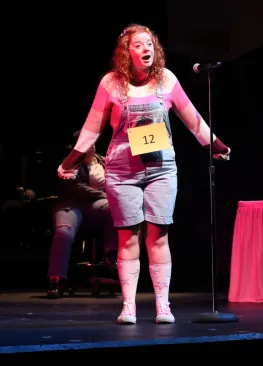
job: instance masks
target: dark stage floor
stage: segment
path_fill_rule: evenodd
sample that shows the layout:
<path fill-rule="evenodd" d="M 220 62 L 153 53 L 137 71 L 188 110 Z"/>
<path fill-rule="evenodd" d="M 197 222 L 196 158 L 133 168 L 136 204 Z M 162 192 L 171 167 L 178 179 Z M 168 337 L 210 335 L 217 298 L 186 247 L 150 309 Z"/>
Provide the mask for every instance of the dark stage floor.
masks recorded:
<path fill-rule="evenodd" d="M 138 352 L 151 350 L 151 356 L 163 352 L 184 353 L 189 356 L 198 353 L 205 352 L 209 349 L 218 350 L 217 358 L 228 352 L 238 355 L 248 352 L 263 351 L 263 304 L 231 304 L 227 302 L 227 294 L 218 294 L 217 308 L 218 312 L 234 313 L 238 318 L 238 322 L 220 323 L 198 323 L 192 322 L 199 313 L 212 311 L 212 294 L 188 293 L 181 293 L 171 294 L 171 304 L 177 323 L 170 325 L 158 325 L 154 323 L 155 314 L 154 299 L 153 294 L 139 293 L 137 299 L 137 325 L 116 325 L 116 319 L 121 309 L 121 298 L 118 293 L 115 298 L 103 292 L 97 299 L 86 292 L 78 292 L 72 297 L 66 296 L 56 300 L 46 299 L 44 291 L 37 292 L 27 291 L 0 293 L 1 326 L 0 331 L 0 365 L 7 364 L 11 360 L 16 358 L 30 360 L 30 358 L 49 359 L 71 359 L 82 353 L 96 355 L 101 359 L 120 354 L 120 352 L 129 350 L 129 359 L 137 356 Z"/>

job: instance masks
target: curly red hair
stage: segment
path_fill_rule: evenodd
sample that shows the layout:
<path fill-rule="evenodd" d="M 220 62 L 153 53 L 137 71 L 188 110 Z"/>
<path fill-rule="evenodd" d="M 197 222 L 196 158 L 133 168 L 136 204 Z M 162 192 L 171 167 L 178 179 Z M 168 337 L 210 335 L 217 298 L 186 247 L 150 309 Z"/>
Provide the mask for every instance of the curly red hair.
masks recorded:
<path fill-rule="evenodd" d="M 113 67 L 114 75 L 122 84 L 124 94 L 127 95 L 128 89 L 128 85 L 132 76 L 131 71 L 131 61 L 129 51 L 129 47 L 131 39 L 134 34 L 143 33 L 148 33 L 152 40 L 154 47 L 155 53 L 153 63 L 150 68 L 149 75 L 149 80 L 153 80 L 157 86 L 163 83 L 163 70 L 165 66 L 165 58 L 164 51 L 159 41 L 158 36 L 154 32 L 150 30 L 145 26 L 137 24 L 132 24 L 127 27 L 119 37 L 116 45 L 113 57 Z"/>

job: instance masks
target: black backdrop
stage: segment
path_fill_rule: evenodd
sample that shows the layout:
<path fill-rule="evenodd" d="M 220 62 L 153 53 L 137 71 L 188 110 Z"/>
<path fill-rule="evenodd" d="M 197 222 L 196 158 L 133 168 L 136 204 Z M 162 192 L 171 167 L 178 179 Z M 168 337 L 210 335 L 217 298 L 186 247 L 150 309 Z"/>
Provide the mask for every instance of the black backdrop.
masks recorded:
<path fill-rule="evenodd" d="M 2 199 L 6 199 L 13 188 L 21 184 L 34 189 L 39 197 L 56 193 L 56 170 L 72 133 L 81 128 L 90 107 L 99 79 L 109 68 L 115 40 L 127 24 L 133 22 L 143 23 L 157 32 L 166 51 L 167 65 L 176 75 L 201 114 L 207 119 L 208 113 L 207 76 L 193 74 L 192 67 L 195 62 L 210 62 L 210 60 L 172 50 L 168 46 L 168 19 L 165 2 L 155 5 L 149 2 L 134 1 L 126 6 L 98 3 L 81 7 L 69 5 L 31 8 L 23 6 L 4 10 L 4 44 L 2 76 L 4 81 L 3 116 L 1 127 L 2 163 L 4 174 L 2 178 Z M 228 163 L 216 162 L 216 194 L 218 261 L 219 274 L 224 286 L 228 286 L 232 236 L 238 200 L 263 200 L 263 194 L 263 159 L 262 138 L 263 134 L 262 81 L 260 74 L 262 48 L 258 48 L 223 62 L 223 67 L 214 76 L 212 86 L 214 131 L 232 150 L 231 159 Z M 209 156 L 175 116 L 171 115 L 172 127 L 177 156 L 179 189 L 174 217 L 175 221 L 169 232 L 174 264 L 172 287 L 181 290 L 192 288 L 209 288 L 211 275 L 209 200 Z M 111 134 L 111 128 L 107 125 L 97 144 L 98 151 L 105 155 Z M 23 175 L 22 161 L 26 161 L 26 171 Z M 145 271 L 146 284 L 149 279 Z M 142 267 L 147 268 L 146 260 Z"/>

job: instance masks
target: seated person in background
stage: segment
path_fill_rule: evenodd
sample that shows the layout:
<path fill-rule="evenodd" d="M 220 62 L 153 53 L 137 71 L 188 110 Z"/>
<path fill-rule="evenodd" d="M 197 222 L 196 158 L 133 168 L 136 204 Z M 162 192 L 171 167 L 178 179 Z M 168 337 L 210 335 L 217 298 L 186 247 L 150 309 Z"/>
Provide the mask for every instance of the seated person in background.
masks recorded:
<path fill-rule="evenodd" d="M 95 152 L 95 146 L 93 146 L 86 155 L 85 158 L 78 168 L 75 179 L 64 180 L 60 180 L 59 185 L 58 199 L 53 211 L 54 231 L 50 253 L 48 273 L 49 283 L 49 289 L 46 296 L 53 298 L 62 296 L 66 288 L 68 268 L 73 243 L 76 236 L 82 223 L 87 224 L 91 221 L 104 230 L 104 251 L 117 251 L 117 232 L 114 227 L 104 187 L 104 176 L 105 158 Z M 77 137 L 79 133 L 75 133 L 73 137 Z"/>

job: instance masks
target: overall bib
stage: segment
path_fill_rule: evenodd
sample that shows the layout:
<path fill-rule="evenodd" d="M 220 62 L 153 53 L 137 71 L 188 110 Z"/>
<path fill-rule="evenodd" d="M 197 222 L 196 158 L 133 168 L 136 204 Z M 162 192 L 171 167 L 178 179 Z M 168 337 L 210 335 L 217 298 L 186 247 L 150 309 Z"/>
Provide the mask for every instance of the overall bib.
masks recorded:
<path fill-rule="evenodd" d="M 116 227 L 122 227 L 131 226 L 146 221 L 157 224 L 167 225 L 173 223 L 173 215 L 177 190 L 177 169 L 175 159 L 175 152 L 173 147 L 171 130 L 169 118 L 163 99 L 162 89 L 158 87 L 156 93 L 156 100 L 150 103 L 136 104 L 128 104 L 128 99 L 120 93 L 120 100 L 123 105 L 123 109 L 118 126 L 114 132 L 106 155 L 106 167 L 105 171 L 106 189 L 107 195 L 111 209 L 112 216 Z M 165 122 L 170 144 L 170 148 L 155 152 L 132 156 L 127 131 L 128 128 L 137 127 L 161 122 Z"/>

